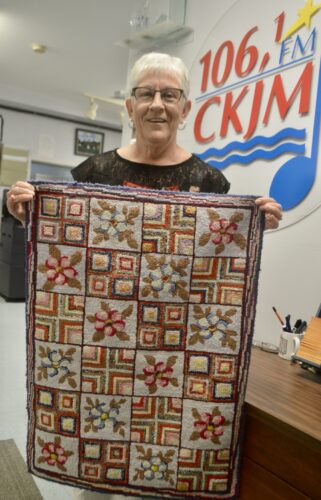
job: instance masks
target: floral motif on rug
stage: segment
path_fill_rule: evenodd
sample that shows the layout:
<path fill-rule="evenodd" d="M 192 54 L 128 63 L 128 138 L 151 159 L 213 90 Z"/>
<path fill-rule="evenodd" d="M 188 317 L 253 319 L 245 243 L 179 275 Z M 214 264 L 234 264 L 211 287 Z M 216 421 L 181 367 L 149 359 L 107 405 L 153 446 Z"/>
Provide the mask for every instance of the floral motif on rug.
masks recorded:
<path fill-rule="evenodd" d="M 28 462 L 30 471 L 43 478 L 98 491 L 138 496 L 210 499 L 230 499 L 238 496 L 244 400 L 255 312 L 258 273 L 262 241 L 262 217 L 252 197 L 151 191 L 88 185 L 35 183 L 36 195 L 27 215 L 27 262 L 28 284 L 27 310 L 28 366 Z"/>

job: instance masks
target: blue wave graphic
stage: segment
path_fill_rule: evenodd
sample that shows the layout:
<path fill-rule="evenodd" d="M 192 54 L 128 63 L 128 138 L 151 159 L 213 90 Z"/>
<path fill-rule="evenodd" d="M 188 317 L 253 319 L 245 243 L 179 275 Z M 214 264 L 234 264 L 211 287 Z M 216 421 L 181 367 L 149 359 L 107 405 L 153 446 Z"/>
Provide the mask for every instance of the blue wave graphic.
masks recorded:
<path fill-rule="evenodd" d="M 206 161 L 206 159 L 212 156 L 221 158 L 233 150 L 243 151 L 247 151 L 258 145 L 272 146 L 285 139 L 288 138 L 299 140 L 302 140 L 306 138 L 306 129 L 297 129 L 288 127 L 282 130 L 270 137 L 261 136 L 257 136 L 250 140 L 244 142 L 234 141 L 230 143 L 224 147 L 220 149 L 211 147 L 202 153 L 196 155 L 201 159 Z"/>
<path fill-rule="evenodd" d="M 258 149 L 249 154 L 244 156 L 235 154 L 228 156 L 225 160 L 221 161 L 213 160 L 207 161 L 208 165 L 219 169 L 223 169 L 227 167 L 232 164 L 238 163 L 239 164 L 245 165 L 259 159 L 270 160 L 275 158 L 283 154 L 288 153 L 292 153 L 298 155 L 303 155 L 305 152 L 305 144 L 300 145 L 288 142 L 279 146 L 272 150 L 268 150 Z M 202 157 L 201 156 L 196 154 L 196 156 Z"/>

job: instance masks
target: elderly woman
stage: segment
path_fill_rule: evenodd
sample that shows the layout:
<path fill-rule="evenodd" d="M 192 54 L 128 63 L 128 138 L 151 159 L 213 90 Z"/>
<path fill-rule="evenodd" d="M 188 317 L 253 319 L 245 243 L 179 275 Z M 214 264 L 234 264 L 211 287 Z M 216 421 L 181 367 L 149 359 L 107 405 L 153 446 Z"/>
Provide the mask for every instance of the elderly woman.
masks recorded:
<path fill-rule="evenodd" d="M 185 121 L 191 108 L 191 102 L 188 98 L 189 90 L 189 79 L 187 69 L 181 59 L 166 54 L 150 53 L 141 57 L 133 66 L 130 77 L 130 97 L 125 101 L 130 121 L 135 129 L 136 140 L 132 143 L 115 150 L 91 157 L 71 171 L 75 181 L 156 189 L 221 193 L 228 193 L 230 184 L 219 170 L 209 166 L 194 155 L 177 145 L 177 130 Z M 22 222 L 24 221 L 25 207 L 24 202 L 31 200 L 34 194 L 34 188 L 30 183 L 18 181 L 9 191 L 7 197 L 8 211 Z M 266 214 L 266 229 L 277 229 L 281 216 L 281 206 L 272 199 L 266 197 L 255 200 L 258 205 Z"/>

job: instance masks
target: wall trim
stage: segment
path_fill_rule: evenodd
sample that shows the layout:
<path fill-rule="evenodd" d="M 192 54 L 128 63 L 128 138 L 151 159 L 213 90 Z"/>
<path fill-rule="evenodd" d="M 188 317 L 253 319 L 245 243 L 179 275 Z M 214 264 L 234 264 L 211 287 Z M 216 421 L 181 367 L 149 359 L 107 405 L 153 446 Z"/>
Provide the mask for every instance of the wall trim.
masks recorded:
<path fill-rule="evenodd" d="M 77 119 L 71 116 L 64 115 L 58 114 L 37 110 L 30 109 L 22 107 L 15 105 L 4 104 L 0 102 L 0 109 L 28 114 L 41 117 L 63 121 L 92 128 L 118 132 L 122 132 L 122 127 L 115 125 L 107 125 L 101 122 L 95 122 L 95 124 L 86 120 Z"/>

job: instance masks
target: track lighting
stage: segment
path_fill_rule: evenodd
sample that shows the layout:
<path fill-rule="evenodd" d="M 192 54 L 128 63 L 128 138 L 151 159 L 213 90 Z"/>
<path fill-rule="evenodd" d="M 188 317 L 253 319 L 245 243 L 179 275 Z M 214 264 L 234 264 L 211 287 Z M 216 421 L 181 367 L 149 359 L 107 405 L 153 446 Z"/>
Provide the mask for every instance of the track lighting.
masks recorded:
<path fill-rule="evenodd" d="M 95 120 L 97 115 L 98 105 L 92 97 L 90 100 L 90 105 L 85 115 L 88 118 L 92 120 Z"/>

